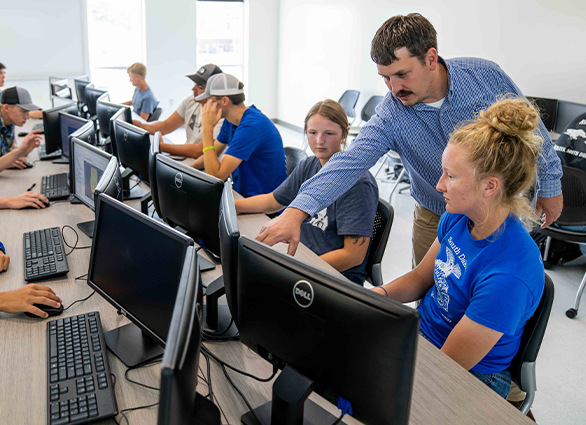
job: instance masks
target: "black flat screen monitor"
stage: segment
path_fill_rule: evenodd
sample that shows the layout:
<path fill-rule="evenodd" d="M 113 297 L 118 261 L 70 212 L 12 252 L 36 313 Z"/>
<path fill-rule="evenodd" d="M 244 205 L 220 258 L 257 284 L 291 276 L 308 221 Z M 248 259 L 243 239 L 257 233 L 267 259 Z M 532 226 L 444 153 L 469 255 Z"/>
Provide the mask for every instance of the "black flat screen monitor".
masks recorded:
<path fill-rule="evenodd" d="M 150 171 L 155 182 L 150 186 L 157 215 L 173 227 L 178 226 L 184 230 L 210 253 L 219 258 L 220 254 L 220 248 L 218 227 L 220 210 L 220 204 L 224 187 L 224 181 L 162 155 L 158 154 L 153 158 L 154 169 Z"/>
<path fill-rule="evenodd" d="M 61 146 L 63 157 L 69 158 L 70 154 L 69 150 L 70 146 L 70 136 L 76 132 L 85 125 L 91 122 L 80 117 L 64 112 L 59 112 L 60 120 Z"/>
<path fill-rule="evenodd" d="M 103 90 L 97 89 L 91 85 L 87 85 L 85 89 L 85 98 L 88 109 L 89 114 L 93 117 L 97 114 L 96 106 L 98 98 L 109 92 Z"/>
<path fill-rule="evenodd" d="M 539 108 L 540 115 L 543 122 L 547 130 L 551 132 L 556 128 L 556 118 L 558 99 L 553 99 L 534 97 L 527 96 L 527 100 L 528 100 L 534 104 Z"/>
<path fill-rule="evenodd" d="M 68 86 L 68 80 L 58 77 L 49 77 L 50 92 L 50 97 L 56 96 L 63 97 L 67 97 L 71 99 L 71 91 Z"/>
<path fill-rule="evenodd" d="M 367 425 L 388 423 L 408 425 L 418 337 L 420 315 L 418 311 L 350 283 L 242 235 L 239 240 L 238 263 L 238 316 L 241 341 L 266 360 L 283 370 L 273 385 L 272 414 L 280 419 L 277 423 L 289 423 L 283 415 L 284 400 L 280 389 L 302 388 L 305 399 L 313 390 L 335 405 L 342 399 L 350 403 L 353 411 L 352 416 Z M 335 418 L 308 400 L 305 404 L 305 418 L 317 423 L 333 423 Z M 254 410 L 264 423 L 263 418 L 271 419 L 271 403 Z M 244 424 L 255 423 L 248 413 L 242 417 Z M 296 405 L 303 410 L 303 399 Z"/>
<path fill-rule="evenodd" d="M 110 120 L 114 114 L 118 112 L 122 108 L 126 109 L 129 112 L 125 112 L 126 116 L 131 116 L 131 110 L 130 106 L 112 103 L 107 101 L 100 98 L 97 102 L 96 109 L 100 134 L 104 140 L 110 136 Z M 130 117 L 130 123 L 132 122 Z"/>
<path fill-rule="evenodd" d="M 572 120 L 578 116 L 586 112 L 586 104 L 582 104 L 573 102 L 564 101 L 560 100 L 558 103 L 556 126 L 555 132 L 561 134 Z"/>
<path fill-rule="evenodd" d="M 120 162 L 124 167 L 132 169 L 139 178 L 147 183 L 150 183 L 149 170 L 149 161 L 151 141 L 148 131 L 127 123 L 117 119 L 114 123 L 114 130 L 117 148 L 117 152 Z"/>
<path fill-rule="evenodd" d="M 111 155 L 87 143 L 76 138 L 72 138 L 71 143 L 71 160 L 73 163 L 73 195 L 77 198 L 92 210 L 95 210 L 94 192 L 105 171 L 112 157 Z"/>
<path fill-rule="evenodd" d="M 111 116 L 109 123 L 109 129 L 110 143 L 113 155 L 119 158 L 118 153 L 116 140 L 114 126 L 115 121 L 119 120 L 127 123 L 132 124 L 132 113 L 130 108 L 125 105 L 122 105 L 123 107 L 119 109 Z"/>
<path fill-rule="evenodd" d="M 56 96 L 52 96 L 52 108 L 55 108 L 61 106 L 68 105 L 72 103 L 72 99 L 70 98 Z"/>
<path fill-rule="evenodd" d="M 42 111 L 43 123 L 45 138 L 45 143 L 46 153 L 49 154 L 56 151 L 61 148 L 61 133 L 60 112 L 65 112 L 74 115 L 78 115 L 78 110 L 76 102 L 70 102 L 69 104 Z"/>
<path fill-rule="evenodd" d="M 69 140 L 68 147 L 69 156 L 71 157 L 71 151 L 72 139 L 76 138 L 87 143 L 91 145 L 95 145 L 95 129 L 93 123 L 90 121 L 75 132 L 69 136 Z M 69 157 L 69 183 L 70 191 L 73 195 L 74 189 L 74 185 L 73 181 L 74 175 L 74 162 Z"/>
<path fill-rule="evenodd" d="M 96 226 L 93 240 L 88 278 L 88 284 L 133 323 L 105 333 L 106 345 L 128 366 L 142 363 L 162 354 L 162 349 L 167 339 L 178 289 L 182 281 L 195 277 L 193 271 L 197 263 L 197 256 L 192 239 L 104 194 L 99 194 L 96 210 Z M 165 260 L 161 262 L 161 253 L 165 253 Z"/>
<path fill-rule="evenodd" d="M 158 419 L 157 425 L 195 424 L 220 425 L 220 413 L 217 407 L 196 392 L 198 382 L 199 362 L 202 333 L 202 306 L 198 298 L 201 289 L 198 270 L 194 266 L 190 271 L 188 279 L 181 281 L 178 292 L 168 333 L 164 354 L 161 365 L 161 374 Z"/>
<path fill-rule="evenodd" d="M 231 184 L 226 183 L 224 189 L 220 205 L 219 228 L 220 246 L 220 250 L 222 261 L 223 282 L 228 305 L 234 322 L 238 327 L 238 309 L 237 288 L 238 240 L 240 235 Z"/>
<path fill-rule="evenodd" d="M 74 79 L 75 88 L 76 94 L 77 99 L 79 103 L 84 104 L 86 103 L 85 94 L 85 88 L 90 84 L 89 77 L 87 76 L 83 76 Z"/>

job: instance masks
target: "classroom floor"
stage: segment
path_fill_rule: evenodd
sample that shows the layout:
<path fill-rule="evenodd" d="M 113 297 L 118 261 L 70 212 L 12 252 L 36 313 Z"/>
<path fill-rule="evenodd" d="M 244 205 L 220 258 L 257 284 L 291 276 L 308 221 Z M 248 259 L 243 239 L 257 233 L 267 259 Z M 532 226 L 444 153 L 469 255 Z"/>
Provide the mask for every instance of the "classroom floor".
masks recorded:
<path fill-rule="evenodd" d="M 586 360 L 582 362 L 586 353 L 586 295 L 578 316 L 574 319 L 567 318 L 564 311 L 573 306 L 577 290 L 586 270 L 586 257 L 581 257 L 563 266 L 555 267 L 547 272 L 551 277 L 555 285 L 555 298 L 548 326 L 537 361 L 537 389 L 536 398 L 532 408 L 533 413 L 539 425 L 578 424 L 586 424 L 586 389 L 583 385 L 586 381 Z M 411 232 L 413 217 L 414 201 L 408 190 L 399 195 L 396 190 L 391 203 L 395 212 L 395 217 L 382 265 L 384 281 L 387 282 L 411 270 Z M 278 125 L 285 146 L 301 147 L 304 139 L 300 133 Z M 387 201 L 394 184 L 383 180 L 386 174 L 383 169 L 378 175 L 379 195 Z M 370 170 L 374 174 L 378 168 L 378 164 Z"/>

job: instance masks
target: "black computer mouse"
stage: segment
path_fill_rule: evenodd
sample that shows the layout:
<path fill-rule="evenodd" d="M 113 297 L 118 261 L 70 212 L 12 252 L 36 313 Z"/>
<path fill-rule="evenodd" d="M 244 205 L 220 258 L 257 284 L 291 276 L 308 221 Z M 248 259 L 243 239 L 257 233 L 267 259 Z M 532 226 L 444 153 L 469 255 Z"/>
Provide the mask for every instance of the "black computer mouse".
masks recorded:
<path fill-rule="evenodd" d="M 45 202 L 41 200 L 41 201 L 45 206 L 45 208 L 49 207 L 51 205 L 50 202 Z M 23 208 L 24 209 L 44 209 L 42 208 L 37 208 L 32 206 L 28 206 Z"/>
<path fill-rule="evenodd" d="M 18 137 L 24 137 L 28 135 L 28 132 L 19 132 L 18 135 Z"/>
<path fill-rule="evenodd" d="M 25 168 L 23 169 L 27 169 L 32 168 L 34 167 L 34 163 L 31 163 L 27 162 Z M 9 169 L 14 170 L 18 170 L 22 168 L 14 167 L 10 167 Z"/>
<path fill-rule="evenodd" d="M 47 313 L 48 313 L 49 317 L 61 315 L 64 310 L 63 306 L 61 303 L 60 307 L 56 308 L 50 306 L 39 304 L 33 304 L 34 306 Z M 24 312 L 26 316 L 34 318 L 43 319 L 42 317 L 33 314 L 28 312 Z"/>

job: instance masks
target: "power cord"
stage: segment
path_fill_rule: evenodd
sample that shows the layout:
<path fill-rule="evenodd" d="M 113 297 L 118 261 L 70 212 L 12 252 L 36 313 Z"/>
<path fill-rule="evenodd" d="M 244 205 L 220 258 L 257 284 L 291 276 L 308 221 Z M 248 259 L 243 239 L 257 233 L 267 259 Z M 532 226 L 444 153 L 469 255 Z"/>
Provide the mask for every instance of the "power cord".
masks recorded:
<path fill-rule="evenodd" d="M 229 382 L 243 400 L 250 412 L 253 416 L 255 418 L 256 422 L 260 424 L 262 423 L 257 416 L 252 407 L 244 395 L 235 384 L 232 380 L 230 376 L 228 374 L 227 370 L 224 365 L 225 364 L 221 364 L 221 367 L 224 374 Z"/>
<path fill-rule="evenodd" d="M 77 247 L 77 245 L 79 241 L 79 236 L 76 230 L 72 227 L 68 225 L 65 225 L 61 228 L 63 243 L 68 247 L 72 249 L 69 252 L 65 254 L 65 256 L 69 256 L 75 249 L 88 249 L 92 247 L 92 246 Z M 74 233 L 76 237 L 76 240 L 73 246 L 69 245 L 66 240 L 64 231 L 65 227 L 71 229 Z"/>
<path fill-rule="evenodd" d="M 276 375 L 278 371 L 277 367 L 273 365 L 273 373 L 270 377 L 266 378 L 261 378 L 240 370 L 223 361 L 216 356 L 212 353 L 206 347 L 202 345 L 201 351 L 203 351 L 218 363 L 238 373 L 253 379 L 259 382 L 270 382 Z"/>
<path fill-rule="evenodd" d="M 94 295 L 96 291 L 94 290 L 90 295 L 85 298 L 76 300 L 63 310 L 64 311 L 65 311 L 72 307 L 74 304 L 83 302 L 85 301 Z M 77 277 L 73 280 L 81 280 L 85 277 L 86 277 L 86 281 L 87 283 L 87 279 L 88 273 L 85 274 Z"/>

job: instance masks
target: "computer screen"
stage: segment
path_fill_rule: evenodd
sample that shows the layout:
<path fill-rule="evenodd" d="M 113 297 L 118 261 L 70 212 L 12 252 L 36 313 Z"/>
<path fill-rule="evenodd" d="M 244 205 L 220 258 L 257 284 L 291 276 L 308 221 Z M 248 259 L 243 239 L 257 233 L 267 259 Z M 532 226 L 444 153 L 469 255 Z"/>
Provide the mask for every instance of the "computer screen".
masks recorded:
<path fill-rule="evenodd" d="M 220 424 L 220 414 L 218 408 L 196 392 L 198 382 L 199 362 L 202 333 L 202 303 L 198 296 L 201 291 L 198 269 L 193 267 L 188 279 L 181 282 L 176 299 L 161 366 L 161 374 L 158 419 L 158 425 L 192 424 L 203 423 L 210 425 Z M 210 418 L 209 409 L 214 411 L 216 420 L 199 422 L 195 419 L 202 417 Z M 204 416 L 202 410 L 208 410 Z"/>
<path fill-rule="evenodd" d="M 217 178 L 161 155 L 157 154 L 153 159 L 153 166 L 151 170 L 151 192 L 157 214 L 171 226 L 180 226 L 193 238 L 209 252 L 219 258 L 220 254 L 220 248 L 218 228 L 220 209 L 220 204 L 224 187 L 224 182 Z"/>
<path fill-rule="evenodd" d="M 578 116 L 586 112 L 586 104 L 582 104 L 573 102 L 564 101 L 560 100 L 558 103 L 556 126 L 555 132 L 561 134 L 572 120 Z"/>
<path fill-rule="evenodd" d="M 78 130 L 88 123 L 89 121 L 80 117 L 72 115 L 68 113 L 64 112 L 60 112 L 59 115 L 60 119 L 60 123 L 61 143 L 62 155 L 69 158 L 69 137 Z"/>
<path fill-rule="evenodd" d="M 85 98 L 89 113 L 92 117 L 97 114 L 96 105 L 98 98 L 107 93 L 107 91 L 94 88 L 91 84 L 85 87 Z"/>
<path fill-rule="evenodd" d="M 75 87 L 77 100 L 81 103 L 84 104 L 86 103 L 85 96 L 85 90 L 86 86 L 90 84 L 90 81 L 88 76 L 83 76 L 75 79 L 74 80 Z"/>
<path fill-rule="evenodd" d="M 283 370 L 273 385 L 273 403 L 264 405 L 255 412 L 273 414 L 273 418 L 283 416 L 283 395 L 278 389 L 292 387 L 308 380 L 313 383 L 313 390 L 335 405 L 341 397 L 352 405 L 353 417 L 368 425 L 387 423 L 408 425 L 420 318 L 419 312 L 389 298 L 381 296 L 294 258 L 242 235 L 239 240 L 238 261 L 238 325 L 241 341 L 266 360 Z M 308 399 L 305 403 L 305 419 L 312 419 L 314 410 L 308 408 Z M 337 418 L 314 420 L 310 423 L 332 423 Z M 255 423 L 248 413 L 242 419 L 245 424 Z M 324 410 L 315 405 L 319 412 Z"/>
<path fill-rule="evenodd" d="M 42 111 L 46 153 L 48 154 L 61 149 L 61 133 L 60 112 L 65 112 L 74 115 L 78 115 L 77 102 L 70 102 L 69 104 Z"/>
<path fill-rule="evenodd" d="M 110 120 L 112 116 L 122 108 L 128 109 L 127 115 L 131 115 L 131 110 L 130 106 L 112 103 L 101 98 L 97 100 L 96 108 L 98 121 L 100 134 L 105 139 L 110 136 Z"/>
<path fill-rule="evenodd" d="M 104 194 L 99 194 L 96 212 L 96 228 L 93 242 L 87 283 L 139 328 L 142 336 L 146 335 L 160 346 L 164 346 L 168 334 L 178 290 L 183 279 L 187 279 L 186 274 L 193 276 L 193 264 L 198 260 L 192 239 Z M 111 345 L 124 342 L 106 337 L 106 344 L 119 356 L 125 357 L 124 353 L 116 353 L 116 348 Z M 134 345 L 126 349 L 142 351 L 143 347 Z"/>
<path fill-rule="evenodd" d="M 111 155 L 92 146 L 76 138 L 72 138 L 71 149 L 72 147 L 71 158 L 74 165 L 73 190 L 74 196 L 80 200 L 90 208 L 95 211 L 94 198 L 94 192 L 110 161 Z"/>
<path fill-rule="evenodd" d="M 118 154 L 116 138 L 115 136 L 114 123 L 117 120 L 119 120 L 132 124 L 132 110 L 128 107 L 123 107 L 113 114 L 109 122 L 109 127 L 110 143 L 112 152 L 114 156 L 119 157 Z"/>
<path fill-rule="evenodd" d="M 114 130 L 118 156 L 120 162 L 124 167 L 132 169 L 139 178 L 147 183 L 150 183 L 149 172 L 149 159 L 151 142 L 148 131 L 144 130 L 133 125 L 119 120 L 114 120 Z"/>
<path fill-rule="evenodd" d="M 540 115 L 543 122 L 545 126 L 548 131 L 554 131 L 556 124 L 556 118 L 558 99 L 553 99 L 534 97 L 527 96 L 527 100 L 528 100 L 534 104 L 539 108 Z"/>

